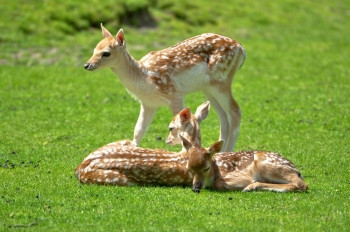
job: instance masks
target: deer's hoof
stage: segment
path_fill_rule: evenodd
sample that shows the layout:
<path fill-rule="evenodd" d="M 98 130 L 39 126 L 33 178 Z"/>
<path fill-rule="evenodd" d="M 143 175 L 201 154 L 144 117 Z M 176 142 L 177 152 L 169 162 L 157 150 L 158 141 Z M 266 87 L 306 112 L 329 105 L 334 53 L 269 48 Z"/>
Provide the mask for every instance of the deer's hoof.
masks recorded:
<path fill-rule="evenodd" d="M 136 141 L 132 141 L 131 144 L 131 145 L 135 147 L 139 147 L 139 145 Z"/>
<path fill-rule="evenodd" d="M 242 191 L 243 192 L 247 192 L 256 191 L 257 189 L 257 185 L 258 184 L 255 183 L 251 184 L 245 187 Z"/>

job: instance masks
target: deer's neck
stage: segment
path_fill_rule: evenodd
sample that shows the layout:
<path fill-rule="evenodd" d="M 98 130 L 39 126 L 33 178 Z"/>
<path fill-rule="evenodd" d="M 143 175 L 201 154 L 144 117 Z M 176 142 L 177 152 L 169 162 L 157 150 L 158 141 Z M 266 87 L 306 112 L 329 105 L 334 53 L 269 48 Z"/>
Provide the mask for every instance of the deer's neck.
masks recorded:
<path fill-rule="evenodd" d="M 207 187 L 212 188 L 214 184 L 216 177 L 217 179 L 218 170 L 216 165 L 215 162 L 216 161 L 212 161 L 210 170 L 209 171 L 207 174 L 207 175 L 204 182 L 204 186 Z"/>
<path fill-rule="evenodd" d="M 112 68 L 112 69 L 120 79 L 121 82 L 126 86 L 129 91 L 133 92 L 133 91 L 137 86 L 146 82 L 145 75 L 145 74 L 142 70 L 140 63 L 130 55 L 127 51 L 128 50 L 123 50 L 120 54 L 119 58 Z"/>
<path fill-rule="evenodd" d="M 197 121 L 193 120 L 191 120 L 190 123 L 186 124 L 186 126 L 181 134 L 181 135 L 189 141 L 190 141 L 196 146 L 201 147 L 201 134 L 199 125 Z M 182 152 L 186 151 L 186 149 L 183 145 L 182 150 Z"/>

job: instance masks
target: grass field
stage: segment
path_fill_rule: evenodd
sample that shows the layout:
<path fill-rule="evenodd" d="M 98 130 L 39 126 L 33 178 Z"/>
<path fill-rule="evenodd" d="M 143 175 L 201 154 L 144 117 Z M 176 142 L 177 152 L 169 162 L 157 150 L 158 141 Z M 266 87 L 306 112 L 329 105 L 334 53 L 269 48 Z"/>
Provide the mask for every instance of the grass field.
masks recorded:
<path fill-rule="evenodd" d="M 1 9 L 0 20 L 0 128 L 0 231 L 236 231 L 350 231 L 350 78 L 349 1 L 312 1 L 290 0 L 277 3 L 270 1 L 190 1 L 128 1 L 124 4 L 120 1 L 10 1 L 0 0 Z M 160 49 L 202 32 L 215 32 L 235 38 L 243 44 L 247 52 L 246 62 L 235 78 L 232 90 L 242 110 L 241 130 L 236 150 L 267 150 L 281 153 L 298 167 L 309 186 L 309 192 L 281 194 L 266 192 L 217 192 L 207 189 L 195 195 L 189 187 L 113 187 L 80 185 L 74 176 L 74 169 L 90 152 L 114 140 L 131 139 L 139 110 L 139 103 L 130 97 L 115 75 L 109 70 L 86 72 L 82 66 L 91 55 L 94 47 L 102 36 L 97 24 L 101 21 L 114 33 L 123 25 L 129 51 L 138 59 L 151 50 Z M 141 145 L 145 147 L 169 149 L 175 151 L 181 148 L 167 146 L 164 141 L 171 116 L 170 109 L 162 108 L 157 113 Z M 209 117 L 201 124 L 203 145 L 207 146 L 217 140 L 219 135 L 219 122 L 215 111 L 211 110 Z M 186 97 L 186 104 L 194 109 L 205 100 L 199 92 Z M 156 25 L 145 29 L 145 19 L 137 16 L 147 9 Z"/>

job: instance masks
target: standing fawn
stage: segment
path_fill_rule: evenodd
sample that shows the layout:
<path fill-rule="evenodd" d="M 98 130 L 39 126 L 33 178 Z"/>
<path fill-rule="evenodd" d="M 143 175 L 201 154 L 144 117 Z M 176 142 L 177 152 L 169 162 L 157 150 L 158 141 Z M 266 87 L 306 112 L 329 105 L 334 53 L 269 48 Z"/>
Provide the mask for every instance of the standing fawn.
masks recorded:
<path fill-rule="evenodd" d="M 301 174 L 291 162 L 277 153 L 260 151 L 251 151 L 229 152 L 218 153 L 223 145 L 223 141 L 216 142 L 208 150 L 196 145 L 180 135 L 184 146 L 188 152 L 188 161 L 185 167 L 194 175 L 192 186 L 193 191 L 199 193 L 203 187 L 210 187 L 216 190 L 244 190 L 242 191 L 264 190 L 280 192 L 301 191 L 306 191 L 308 186 L 303 180 Z"/>
<path fill-rule="evenodd" d="M 91 71 L 100 68 L 109 67 L 113 70 L 127 90 L 140 101 L 141 105 L 140 113 L 134 131 L 133 145 L 139 146 L 141 140 L 158 107 L 168 105 L 174 115 L 184 108 L 184 96 L 189 92 L 202 91 L 219 115 L 220 121 L 220 139 L 226 140 L 223 151 L 232 151 L 238 136 L 241 115 L 239 106 L 232 95 L 231 85 L 234 75 L 245 61 L 245 50 L 238 42 L 225 36 L 209 33 L 200 35 L 186 40 L 163 50 L 151 52 L 138 61 L 131 56 L 126 49 L 126 42 L 121 28 L 114 38 L 111 33 L 101 25 L 103 38 L 97 45 L 92 56 L 83 67 Z"/>

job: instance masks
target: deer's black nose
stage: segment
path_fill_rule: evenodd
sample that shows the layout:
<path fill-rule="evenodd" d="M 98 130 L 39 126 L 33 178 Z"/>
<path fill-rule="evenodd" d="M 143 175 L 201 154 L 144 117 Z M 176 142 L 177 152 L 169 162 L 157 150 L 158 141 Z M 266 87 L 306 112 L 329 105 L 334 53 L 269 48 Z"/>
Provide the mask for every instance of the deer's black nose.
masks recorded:
<path fill-rule="evenodd" d="M 198 182 L 199 183 L 195 183 L 192 188 L 192 191 L 196 193 L 200 193 L 201 190 L 203 186 L 202 183 Z"/>
<path fill-rule="evenodd" d="M 90 64 L 91 63 L 86 63 L 85 65 L 84 63 L 84 68 L 87 69 L 89 68 Z"/>

